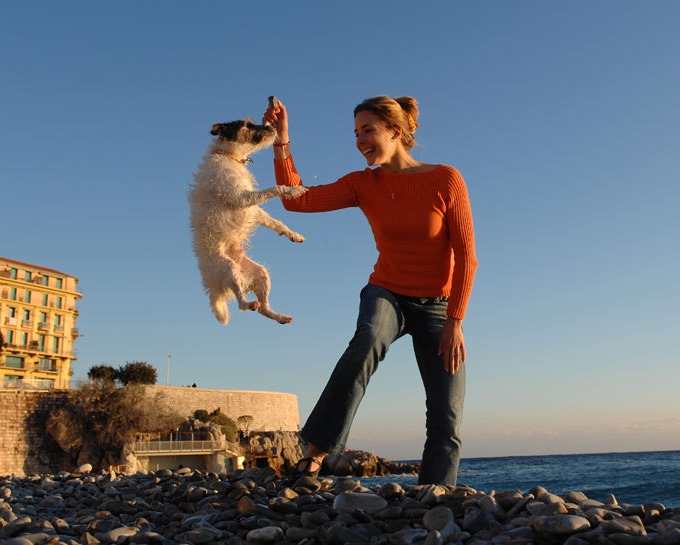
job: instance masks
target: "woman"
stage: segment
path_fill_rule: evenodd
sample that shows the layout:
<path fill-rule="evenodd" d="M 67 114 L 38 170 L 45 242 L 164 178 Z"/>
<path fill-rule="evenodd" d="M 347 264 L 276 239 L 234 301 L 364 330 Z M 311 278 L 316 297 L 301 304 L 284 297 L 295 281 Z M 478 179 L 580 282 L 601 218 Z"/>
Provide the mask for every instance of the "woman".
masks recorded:
<path fill-rule="evenodd" d="M 465 389 L 465 341 L 462 327 L 477 265 L 472 217 L 465 181 L 455 168 L 446 165 L 421 163 L 410 156 L 419 114 L 417 101 L 411 97 L 392 98 L 381 96 L 365 100 L 354 109 L 356 147 L 365 158 L 369 168 L 348 174 L 331 184 L 310 187 L 302 197 L 282 201 L 287 210 L 302 212 L 320 212 L 358 206 L 366 216 L 371 227 L 379 255 L 373 271 L 361 293 L 356 331 L 301 432 L 307 444 L 305 455 L 290 474 L 317 476 L 326 454 L 343 452 L 352 422 L 370 379 L 394 341 L 406 334 L 411 334 L 415 355 L 426 394 L 426 440 L 422 457 L 419 484 L 455 485 L 460 454 L 460 430 Z M 294 186 L 302 184 L 291 157 L 287 110 L 280 102 L 278 109 L 268 108 L 262 122 L 276 124 L 277 140 L 274 146 L 276 184 Z"/>

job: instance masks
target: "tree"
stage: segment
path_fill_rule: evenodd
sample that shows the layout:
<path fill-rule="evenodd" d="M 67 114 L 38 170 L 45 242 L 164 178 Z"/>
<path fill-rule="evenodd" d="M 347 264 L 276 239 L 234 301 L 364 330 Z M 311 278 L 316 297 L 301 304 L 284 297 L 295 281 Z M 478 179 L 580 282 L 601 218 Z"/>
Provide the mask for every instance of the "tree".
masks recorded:
<path fill-rule="evenodd" d="M 146 362 L 137 361 L 133 362 L 127 362 L 125 366 L 120 367 L 117 373 L 117 378 L 120 383 L 125 386 L 131 384 L 155 384 L 157 380 L 157 372 L 155 368 Z"/>
<path fill-rule="evenodd" d="M 117 379 L 118 371 L 112 367 L 105 364 L 99 364 L 101 365 L 96 365 L 90 368 L 87 375 L 90 380 L 94 381 L 113 382 Z"/>
<path fill-rule="evenodd" d="M 253 421 L 254 417 L 250 415 L 242 415 L 237 418 L 237 422 L 239 429 L 243 431 L 244 436 L 247 436 L 249 428 Z"/>

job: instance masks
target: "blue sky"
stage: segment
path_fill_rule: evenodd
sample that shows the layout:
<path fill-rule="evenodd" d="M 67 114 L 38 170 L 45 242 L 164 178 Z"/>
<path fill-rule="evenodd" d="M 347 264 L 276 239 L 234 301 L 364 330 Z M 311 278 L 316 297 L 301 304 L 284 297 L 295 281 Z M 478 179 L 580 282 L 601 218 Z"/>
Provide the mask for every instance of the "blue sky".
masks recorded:
<path fill-rule="evenodd" d="M 294 157 L 306 186 L 328 182 L 366 165 L 354 147 L 352 108 L 364 98 L 379 94 L 416 96 L 422 106 L 416 159 L 457 166 L 467 181 L 475 219 L 479 269 L 465 324 L 468 356 L 468 392 L 463 433 L 464 457 L 637 450 L 680 449 L 680 319 L 680 234 L 678 154 L 680 147 L 680 3 L 672 1 L 447 1 L 418 3 L 380 0 L 372 2 L 198 2 L 4 2 L 0 8 L 1 97 L 0 126 L 3 231 L 0 255 L 57 269 L 79 277 L 81 291 L 76 380 L 94 364 L 144 360 L 158 367 L 159 383 L 172 385 L 290 392 L 298 395 L 301 420 L 305 419 L 353 331 L 359 294 L 375 262 L 374 244 L 365 219 L 357 210 L 308 215 L 289 213 L 272 200 L 264 208 L 308 239 L 299 246 L 262 229 L 253 238 L 251 255 L 271 269 L 273 308 L 294 315 L 294 324 L 282 326 L 253 313 L 233 313 L 229 326 L 218 325 L 210 312 L 191 249 L 186 193 L 194 170 L 208 144 L 211 124 L 250 116 L 259 121 L 271 93 L 280 97 L 289 108 Z M 424 437 L 424 396 L 407 338 L 395 344 L 372 382 L 347 445 L 395 459 L 419 458 Z M 254 155 L 253 171 L 263 188 L 273 184 L 272 149 Z"/>

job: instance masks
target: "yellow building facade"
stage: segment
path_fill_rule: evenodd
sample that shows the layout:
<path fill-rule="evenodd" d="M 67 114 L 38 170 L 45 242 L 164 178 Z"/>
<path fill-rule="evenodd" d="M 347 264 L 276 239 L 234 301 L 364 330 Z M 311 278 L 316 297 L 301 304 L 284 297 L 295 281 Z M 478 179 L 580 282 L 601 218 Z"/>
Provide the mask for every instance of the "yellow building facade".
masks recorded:
<path fill-rule="evenodd" d="M 77 291 L 78 279 L 57 270 L 0 257 L 0 384 L 2 388 L 69 389 L 72 362 L 77 359 L 74 352 L 74 344 L 78 336 L 76 303 L 83 295 Z"/>

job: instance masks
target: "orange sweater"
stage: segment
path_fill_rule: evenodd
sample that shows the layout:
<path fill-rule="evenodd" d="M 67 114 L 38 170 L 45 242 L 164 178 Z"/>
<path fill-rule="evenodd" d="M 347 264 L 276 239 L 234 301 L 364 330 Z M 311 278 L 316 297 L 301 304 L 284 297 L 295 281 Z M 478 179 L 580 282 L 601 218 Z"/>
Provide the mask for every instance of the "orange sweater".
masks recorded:
<path fill-rule="evenodd" d="M 449 296 L 447 316 L 464 319 L 477 265 L 475 251 L 473 223 L 466 185 L 460 173 L 454 167 L 439 165 L 429 172 L 404 174 L 384 172 L 382 167 L 349 173 L 333 183 L 311 187 L 304 195 L 295 199 L 281 199 L 286 210 L 302 212 L 322 212 L 358 206 L 367 218 L 373 233 L 379 255 L 369 282 L 406 296 L 425 297 Z M 302 184 L 291 156 L 286 159 L 274 161 L 276 184 L 294 186 Z"/>

